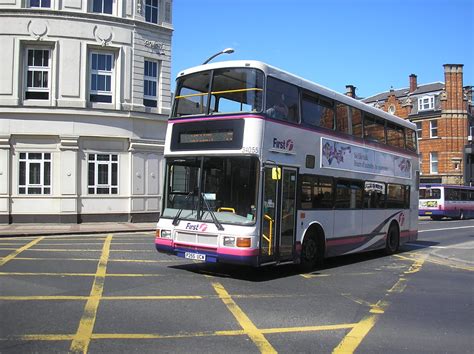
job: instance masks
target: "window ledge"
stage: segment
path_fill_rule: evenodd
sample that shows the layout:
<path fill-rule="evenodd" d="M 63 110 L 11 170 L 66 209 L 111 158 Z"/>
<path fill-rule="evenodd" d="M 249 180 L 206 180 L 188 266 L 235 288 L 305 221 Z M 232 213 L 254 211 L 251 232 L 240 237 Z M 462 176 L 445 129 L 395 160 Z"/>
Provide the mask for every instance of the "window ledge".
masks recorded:
<path fill-rule="evenodd" d="M 53 107 L 53 105 L 51 101 L 49 100 L 37 100 L 29 99 L 27 100 L 23 100 L 22 104 L 24 105 L 22 106 L 33 107 Z"/>
<path fill-rule="evenodd" d="M 88 107 L 90 108 L 97 109 L 116 110 L 117 109 L 115 103 L 109 103 L 93 102 L 89 101 L 88 103 Z"/>

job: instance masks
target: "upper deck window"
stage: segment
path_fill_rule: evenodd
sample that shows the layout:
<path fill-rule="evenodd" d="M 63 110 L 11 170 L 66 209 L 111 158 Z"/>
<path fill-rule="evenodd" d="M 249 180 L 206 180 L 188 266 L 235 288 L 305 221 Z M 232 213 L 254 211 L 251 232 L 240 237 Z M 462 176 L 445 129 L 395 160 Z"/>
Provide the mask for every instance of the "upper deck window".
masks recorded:
<path fill-rule="evenodd" d="M 266 110 L 267 115 L 273 118 L 296 123 L 299 122 L 299 96 L 297 87 L 280 80 L 268 76 L 267 85 Z"/>
<path fill-rule="evenodd" d="M 247 68 L 227 68 L 210 71 L 206 71 L 184 76 L 179 78 L 177 84 L 177 91 L 174 102 L 173 117 L 177 118 L 185 116 L 198 115 L 212 115 L 230 113 L 253 112 L 259 112 L 262 110 L 263 84 L 263 73 L 259 70 Z"/>
<path fill-rule="evenodd" d="M 302 99 L 302 114 L 303 122 L 312 126 L 318 126 L 330 129 L 334 129 L 334 114 L 333 103 L 331 100 L 315 95 L 304 93 Z"/>
<path fill-rule="evenodd" d="M 385 134 L 385 124 L 383 120 L 369 114 L 364 114 L 364 135 L 365 139 L 382 143 L 386 143 Z"/>

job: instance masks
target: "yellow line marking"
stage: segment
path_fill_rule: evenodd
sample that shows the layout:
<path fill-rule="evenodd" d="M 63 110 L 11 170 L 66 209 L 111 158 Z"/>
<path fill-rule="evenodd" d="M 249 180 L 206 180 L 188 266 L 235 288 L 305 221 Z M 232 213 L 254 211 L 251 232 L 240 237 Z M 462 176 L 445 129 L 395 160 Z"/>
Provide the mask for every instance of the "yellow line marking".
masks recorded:
<path fill-rule="evenodd" d="M 323 277 L 328 277 L 331 275 L 329 274 L 301 274 L 299 275 L 305 278 L 308 279 Z"/>
<path fill-rule="evenodd" d="M 342 296 L 360 305 L 362 305 L 367 307 L 371 307 L 374 305 L 362 299 L 358 298 L 353 295 L 349 293 L 343 293 Z"/>
<path fill-rule="evenodd" d="M 86 300 L 90 297 L 88 296 L 0 296 L 0 301 L 41 301 L 62 300 Z"/>
<path fill-rule="evenodd" d="M 6 264 L 8 262 L 13 259 L 19 254 L 24 251 L 28 250 L 31 247 L 35 245 L 39 242 L 44 239 L 44 237 L 40 237 L 30 242 L 24 246 L 17 249 L 16 251 L 5 257 L 0 261 L 0 266 L 2 266 Z"/>
<path fill-rule="evenodd" d="M 360 305 L 365 306 L 370 308 L 370 313 L 380 314 L 384 313 L 386 307 L 387 308 L 388 307 L 388 303 L 381 300 L 374 304 L 371 303 L 362 299 L 356 297 L 351 294 L 346 293 L 348 294 L 343 293 L 341 295 L 350 300 Z"/>
<path fill-rule="evenodd" d="M 75 335 L 67 334 L 63 335 L 55 334 L 30 334 L 28 335 L 23 335 L 16 337 L 12 337 L 11 339 L 27 340 L 38 341 L 68 341 L 73 339 Z"/>
<path fill-rule="evenodd" d="M 93 273 L 41 273 L 15 272 L 0 272 L 0 276 L 72 276 L 87 277 L 94 276 L 97 274 Z"/>
<path fill-rule="evenodd" d="M 429 255 L 427 254 L 415 259 L 415 261 L 410 267 L 407 271 L 403 272 L 406 274 L 412 274 L 416 273 L 420 271 L 426 259 Z"/>
<path fill-rule="evenodd" d="M 70 349 L 73 352 L 78 352 L 87 353 L 96 318 L 99 302 L 102 295 L 106 273 L 107 263 L 109 257 L 112 238 L 112 234 L 109 234 L 105 240 L 101 256 L 97 268 L 96 275 L 94 280 L 89 298 L 85 306 L 83 315 L 80 321 L 78 329 L 71 344 Z"/>
<path fill-rule="evenodd" d="M 35 257 L 16 257 L 15 260 L 32 261 L 91 261 L 98 262 L 100 258 L 67 258 L 53 257 L 49 258 Z M 110 259 L 109 262 L 111 261 Z"/>
<path fill-rule="evenodd" d="M 379 300 L 376 304 L 372 305 L 371 304 L 371 308 L 369 312 L 375 314 L 383 314 L 388 307 L 389 306 L 389 302 L 383 300 Z"/>
<path fill-rule="evenodd" d="M 28 249 L 28 251 L 49 252 L 100 252 L 103 250 L 99 249 L 50 249 L 40 248 L 36 248 L 34 249 Z M 156 250 L 123 250 L 118 249 L 114 250 L 111 250 L 108 252 L 156 252 Z"/>
<path fill-rule="evenodd" d="M 464 265 L 465 264 L 460 264 L 454 261 L 442 259 L 440 258 L 432 258 L 437 256 L 436 255 L 434 255 L 429 256 L 424 256 L 424 262 L 427 262 L 435 264 L 440 265 L 446 266 L 451 268 L 463 270 L 468 271 L 474 271 L 474 266 Z M 403 260 L 412 261 L 418 259 L 417 254 L 410 254 L 411 257 L 407 257 L 400 255 L 395 255 L 399 258 Z"/>
<path fill-rule="evenodd" d="M 102 300 L 197 300 L 204 299 L 204 297 L 202 296 L 196 296 L 192 295 L 188 296 L 168 296 L 165 295 L 161 296 L 106 296 L 102 297 Z"/>
<path fill-rule="evenodd" d="M 347 353 L 353 353 L 358 347 L 366 336 L 374 326 L 379 317 L 383 314 L 390 304 L 388 301 L 383 300 L 379 300 L 376 304 L 372 305 L 365 301 L 354 298 L 349 294 L 341 294 L 344 296 L 361 304 L 370 304 L 370 310 L 371 315 L 366 316 L 359 322 L 355 326 L 343 339 L 333 351 L 334 354 Z M 406 279 L 404 274 L 413 274 L 420 271 L 428 255 L 423 256 L 414 260 L 398 255 L 394 255 L 400 258 L 406 260 L 414 261 L 410 268 L 401 275 L 397 281 L 387 292 L 385 296 L 395 293 L 402 293 L 406 287 Z"/>
<path fill-rule="evenodd" d="M 0 272 L 0 276 L 62 276 L 60 277 L 68 276 L 91 277 L 95 277 L 97 273 L 37 273 L 29 272 L 31 273 L 23 272 Z M 107 274 L 106 277 L 161 277 L 165 275 L 160 274 L 135 274 Z"/>
<path fill-rule="evenodd" d="M 66 258 L 56 257 L 52 258 L 32 257 L 16 257 L 15 260 L 32 261 L 90 261 L 97 262 L 100 258 Z M 119 262 L 142 263 L 175 263 L 180 261 L 178 260 L 144 260 L 122 259 L 115 259 L 109 258 L 108 263 L 113 262 Z"/>
<path fill-rule="evenodd" d="M 132 274 L 122 274 L 116 273 L 118 274 L 107 274 L 107 277 L 161 277 L 164 275 L 160 274 L 136 274 L 130 273 Z"/>
<path fill-rule="evenodd" d="M 390 293 L 402 293 L 405 289 L 407 285 L 406 283 L 406 279 L 402 277 L 393 285 L 393 287 L 387 291 Z"/>
<path fill-rule="evenodd" d="M 236 336 L 249 335 L 245 330 L 219 330 L 221 331 L 205 332 L 194 332 L 164 335 L 155 333 L 96 333 L 91 335 L 91 339 L 169 339 L 184 338 L 203 337 L 226 336 Z M 291 333 L 302 332 L 309 332 L 326 331 L 350 329 L 355 327 L 357 323 L 346 324 L 319 326 L 294 327 L 282 328 L 274 328 L 262 329 L 261 332 L 267 334 Z M 44 335 L 38 334 L 31 334 L 29 335 L 23 335 L 7 338 L 10 339 L 46 341 L 72 340 L 75 335 L 65 334 L 66 335 L 48 334 Z"/>
<path fill-rule="evenodd" d="M 234 301 L 229 294 L 225 289 L 220 283 L 211 283 L 214 289 L 224 303 L 235 318 L 244 331 L 250 338 L 262 353 L 276 353 L 276 351 L 263 335 L 251 321 L 248 317 L 240 308 Z"/>
<path fill-rule="evenodd" d="M 220 299 L 219 295 L 141 295 L 137 295 L 135 296 L 102 296 L 100 300 L 107 300 L 111 301 L 116 300 L 189 300 L 212 299 Z M 27 301 L 50 300 L 87 300 L 90 296 L 77 296 L 47 295 L 34 295 L 32 296 L 0 296 L 0 301 Z M 233 295 L 232 298 L 251 299 L 280 298 L 286 298 L 307 297 L 303 295 L 292 295 L 270 294 L 249 294 L 244 295 Z M 367 303 L 367 306 L 376 306 Z"/>
<path fill-rule="evenodd" d="M 337 347 L 333 350 L 333 354 L 343 353 L 345 354 L 354 352 L 360 344 L 364 338 L 374 326 L 377 320 L 378 316 L 376 315 L 369 315 L 364 318 L 352 328 L 352 329 L 344 338 Z"/>
<path fill-rule="evenodd" d="M 105 296 L 101 297 L 101 301 L 104 300 L 112 301 L 119 300 L 123 301 L 124 300 L 199 300 L 205 298 L 202 296 L 169 296 L 165 295 L 163 296 Z M 88 300 L 90 296 L 51 296 L 0 296 L 0 301 L 36 301 L 69 300 L 73 301 L 82 300 Z"/>
<path fill-rule="evenodd" d="M 302 332 L 325 331 L 337 330 L 348 329 L 354 328 L 358 323 L 353 323 L 351 324 L 325 325 L 316 326 L 294 327 L 281 328 L 259 329 L 264 334 L 272 334 L 287 333 Z"/>

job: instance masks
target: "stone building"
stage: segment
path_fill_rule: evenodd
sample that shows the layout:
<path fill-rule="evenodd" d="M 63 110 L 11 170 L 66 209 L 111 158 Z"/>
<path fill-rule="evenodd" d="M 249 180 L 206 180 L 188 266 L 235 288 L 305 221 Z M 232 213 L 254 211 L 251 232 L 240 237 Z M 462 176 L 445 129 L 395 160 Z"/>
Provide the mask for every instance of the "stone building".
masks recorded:
<path fill-rule="evenodd" d="M 409 86 L 401 89 L 394 89 L 365 98 L 364 102 L 411 121 L 417 125 L 420 159 L 421 183 L 442 183 L 447 184 L 468 185 L 474 182 L 474 151 L 471 146 L 472 142 L 473 111 L 472 86 L 463 86 L 463 64 L 445 64 L 444 69 L 444 82 L 437 82 L 419 85 L 416 74 L 409 75 Z"/>
<path fill-rule="evenodd" d="M 157 220 L 161 194 L 160 185 L 162 156 L 167 120 L 171 106 L 170 75 L 172 24 L 171 17 L 172 1 L 167 0 L 0 0 L 0 223 L 23 222 L 61 222 Z"/>

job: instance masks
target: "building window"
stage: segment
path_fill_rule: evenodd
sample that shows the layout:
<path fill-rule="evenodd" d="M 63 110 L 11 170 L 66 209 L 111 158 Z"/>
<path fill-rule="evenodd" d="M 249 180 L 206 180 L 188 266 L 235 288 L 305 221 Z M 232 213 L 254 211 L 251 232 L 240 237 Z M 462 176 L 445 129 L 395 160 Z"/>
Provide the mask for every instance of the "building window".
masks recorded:
<path fill-rule="evenodd" d="M 114 55 L 110 53 L 95 52 L 91 52 L 90 61 L 90 101 L 95 102 L 112 103 L 113 72 L 114 66 Z"/>
<path fill-rule="evenodd" d="M 431 138 L 435 138 L 438 137 L 438 122 L 437 120 L 434 120 L 430 121 L 430 136 Z"/>
<path fill-rule="evenodd" d="M 88 194 L 118 194 L 118 155 L 114 154 L 88 154 Z"/>
<path fill-rule="evenodd" d="M 50 74 L 51 50 L 42 48 L 26 48 L 26 76 L 25 99 L 48 100 L 50 96 Z"/>
<path fill-rule="evenodd" d="M 433 110 L 434 108 L 434 96 L 425 96 L 418 99 L 418 111 Z"/>
<path fill-rule="evenodd" d="M 51 194 L 51 153 L 28 153 L 20 153 L 19 162 L 19 194 Z"/>
<path fill-rule="evenodd" d="M 33 8 L 50 8 L 51 6 L 51 1 L 49 0 L 28 0 L 28 7 Z"/>
<path fill-rule="evenodd" d="M 144 97 L 143 104 L 148 107 L 157 107 L 157 83 L 158 73 L 157 75 L 158 64 L 155 62 L 144 60 Z"/>
<path fill-rule="evenodd" d="M 430 152 L 430 174 L 438 174 L 438 153 L 436 152 Z"/>
<path fill-rule="evenodd" d="M 96 13 L 111 14 L 112 14 L 113 8 L 113 0 L 92 0 L 92 12 Z"/>
<path fill-rule="evenodd" d="M 421 139 L 422 137 L 422 122 L 418 122 L 420 121 L 416 122 L 415 121 L 417 134 L 418 139 Z"/>
<path fill-rule="evenodd" d="M 158 0 L 145 0 L 145 21 L 157 24 L 158 22 Z"/>

